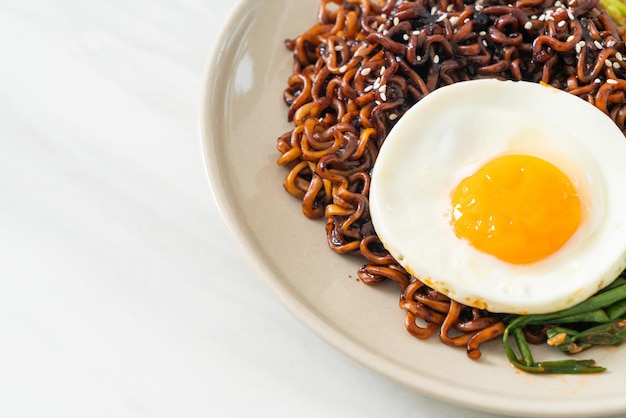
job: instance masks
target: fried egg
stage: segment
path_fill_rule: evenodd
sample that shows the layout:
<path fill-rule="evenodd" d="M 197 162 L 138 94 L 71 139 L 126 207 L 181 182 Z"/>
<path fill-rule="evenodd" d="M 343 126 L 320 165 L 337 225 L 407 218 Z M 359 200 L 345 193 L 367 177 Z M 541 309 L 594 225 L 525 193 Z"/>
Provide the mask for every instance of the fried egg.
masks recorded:
<path fill-rule="evenodd" d="M 583 301 L 613 281 L 626 265 L 626 138 L 608 116 L 589 103 L 571 94 L 537 83 L 490 80 L 474 80 L 461 82 L 435 90 L 406 112 L 387 136 L 373 168 L 369 198 L 372 223 L 383 245 L 407 271 L 424 283 L 461 303 L 495 312 L 526 314 L 558 311 Z"/>

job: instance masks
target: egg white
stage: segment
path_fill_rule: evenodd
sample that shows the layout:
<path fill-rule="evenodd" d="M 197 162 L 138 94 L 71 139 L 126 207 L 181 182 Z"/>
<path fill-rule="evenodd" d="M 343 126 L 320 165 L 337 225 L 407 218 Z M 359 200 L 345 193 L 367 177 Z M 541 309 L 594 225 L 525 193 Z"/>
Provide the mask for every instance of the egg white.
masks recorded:
<path fill-rule="evenodd" d="M 369 197 L 371 217 L 376 231 L 387 250 L 411 273 L 426 284 L 460 302 L 492 311 L 523 314 L 551 312 L 564 309 L 584 300 L 613 281 L 626 265 L 626 139 L 610 118 L 592 105 L 570 94 L 536 83 L 491 80 L 474 80 L 443 87 L 431 93 L 406 112 L 387 136 L 374 166 Z M 573 182 L 586 206 L 584 219 L 574 236 L 556 253 L 538 262 L 527 265 L 511 264 L 479 251 L 456 236 L 450 224 L 450 195 L 462 179 L 472 174 L 489 160 L 505 154 L 524 154 L 540 157 L 559 167 Z"/>

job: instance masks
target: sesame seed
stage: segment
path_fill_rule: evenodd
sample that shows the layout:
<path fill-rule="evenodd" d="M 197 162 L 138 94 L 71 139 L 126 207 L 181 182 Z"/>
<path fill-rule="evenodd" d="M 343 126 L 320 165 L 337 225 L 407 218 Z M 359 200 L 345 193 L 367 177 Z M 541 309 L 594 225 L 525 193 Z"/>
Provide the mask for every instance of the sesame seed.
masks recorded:
<path fill-rule="evenodd" d="M 433 58 L 433 62 L 436 64 L 439 63 L 440 59 L 439 55 L 435 55 Z"/>
<path fill-rule="evenodd" d="M 446 14 L 448 13 L 443 13 L 437 20 L 437 22 L 440 22 L 446 19 L 448 15 Z"/>
<path fill-rule="evenodd" d="M 614 69 L 618 69 L 622 67 L 621 66 L 618 62 L 613 62 L 612 66 L 613 66 Z"/>
<path fill-rule="evenodd" d="M 614 79 L 608 79 L 607 78 L 606 83 L 614 85 L 618 84 L 618 82 Z"/>
<path fill-rule="evenodd" d="M 397 17 L 396 16 L 393 20 L 394 27 L 395 26 L 397 26 L 400 22 L 399 18 Z"/>
<path fill-rule="evenodd" d="M 531 18 L 531 20 L 537 20 L 538 16 L 537 18 L 537 15 L 533 15 L 529 18 Z"/>
<path fill-rule="evenodd" d="M 612 62 L 608 59 L 605 60 L 605 65 L 608 67 L 612 67 Z"/>
<path fill-rule="evenodd" d="M 364 88 L 364 92 L 367 93 L 373 90 L 373 86 L 371 85 L 369 85 Z"/>
<path fill-rule="evenodd" d="M 374 83 L 373 86 L 374 89 L 378 89 L 379 88 L 381 84 L 380 83 L 380 78 L 377 78 Z"/>
<path fill-rule="evenodd" d="M 336 50 L 334 51 L 342 51 L 343 49 L 343 45 L 336 45 L 334 49 Z"/>
<path fill-rule="evenodd" d="M 449 18 L 449 20 L 451 24 L 452 26 L 453 24 L 453 26 L 457 24 L 459 20 L 459 17 L 457 16 L 453 16 Z"/>
<path fill-rule="evenodd" d="M 574 35 L 570 35 L 566 40 L 567 43 L 568 41 L 568 43 L 574 40 L 575 38 L 575 36 Z"/>
<path fill-rule="evenodd" d="M 420 62 L 422 59 L 423 58 L 419 55 L 416 56 L 416 61 Z"/>
<path fill-rule="evenodd" d="M 462 22 L 464 23 L 468 23 L 470 20 L 471 19 L 467 18 Z"/>
<path fill-rule="evenodd" d="M 562 2 L 557 0 L 554 4 L 555 7 L 559 8 L 563 6 Z"/>
<path fill-rule="evenodd" d="M 436 6 L 433 6 L 431 9 L 431 15 L 435 15 L 437 11 L 438 10 Z"/>
<path fill-rule="evenodd" d="M 532 29 L 533 25 L 531 21 L 529 21 L 525 23 L 524 26 L 525 29 L 528 30 Z"/>
<path fill-rule="evenodd" d="M 577 43 L 575 46 L 575 50 L 577 54 L 580 54 L 582 50 L 582 48 L 580 44 L 581 43 Z"/>
<path fill-rule="evenodd" d="M 379 100 L 375 100 L 375 104 L 378 105 L 382 104 L 381 103 Z"/>
<path fill-rule="evenodd" d="M 615 58 L 619 60 L 619 61 L 623 61 L 623 57 L 621 53 L 619 51 L 615 53 Z"/>
<path fill-rule="evenodd" d="M 386 101 L 387 100 L 386 95 L 385 93 L 380 93 L 380 97 L 382 101 Z"/>
<path fill-rule="evenodd" d="M 409 40 L 409 36 L 408 34 L 404 34 L 403 37 L 404 40 L 407 41 Z"/>
<path fill-rule="evenodd" d="M 454 4 L 449 4 L 446 9 L 447 12 L 452 12 L 454 9 Z"/>
<path fill-rule="evenodd" d="M 484 47 L 488 47 L 488 44 L 486 40 L 482 40 L 482 44 Z"/>
<path fill-rule="evenodd" d="M 603 49 L 603 47 L 601 43 L 599 41 L 595 40 L 594 42 L 594 46 L 595 44 L 596 48 L 601 49 Z"/>
<path fill-rule="evenodd" d="M 486 31 L 480 31 L 479 34 L 481 36 L 485 36 L 487 34 Z"/>
<path fill-rule="evenodd" d="M 571 9 L 569 8 L 565 9 L 567 10 L 568 18 L 571 20 L 575 20 L 575 18 Z"/>
<path fill-rule="evenodd" d="M 383 32 L 384 28 L 384 25 L 380 25 L 377 29 L 378 34 L 379 33 Z"/>
<path fill-rule="evenodd" d="M 480 12 L 481 11 L 483 10 L 483 6 L 479 4 L 476 4 L 475 6 L 475 10 Z"/>
<path fill-rule="evenodd" d="M 586 45 L 586 41 L 584 40 L 582 40 L 578 42 L 578 46 L 579 44 L 581 48 L 585 46 Z"/>
<path fill-rule="evenodd" d="M 347 65 L 344 65 L 340 67 L 339 70 L 341 73 L 345 73 L 346 72 L 348 68 Z"/>
<path fill-rule="evenodd" d="M 384 13 L 382 13 L 381 16 L 381 18 L 386 19 L 387 17 L 388 16 Z"/>
<path fill-rule="evenodd" d="M 599 84 L 601 83 L 601 80 L 599 78 L 595 78 L 597 79 L 594 79 L 594 83 Z"/>
<path fill-rule="evenodd" d="M 561 28 L 565 26 L 566 25 L 566 21 L 563 20 L 561 21 L 557 24 L 557 27 Z"/>
<path fill-rule="evenodd" d="M 361 70 L 361 75 L 366 76 L 370 74 L 371 72 L 371 68 L 367 67 L 369 68 L 365 68 Z"/>
<path fill-rule="evenodd" d="M 381 66 L 380 71 L 379 71 L 381 75 L 385 72 L 386 68 L 385 66 Z"/>
<path fill-rule="evenodd" d="M 541 14 L 538 18 L 539 21 L 545 21 L 546 17 L 546 15 L 545 14 Z"/>
<path fill-rule="evenodd" d="M 413 35 L 418 35 L 420 34 L 420 30 L 415 30 L 411 33 L 413 33 Z"/>
<path fill-rule="evenodd" d="M 569 4 L 570 6 L 574 4 L 575 4 L 576 0 L 569 0 L 568 2 L 568 6 Z"/>
<path fill-rule="evenodd" d="M 382 85 L 378 90 L 381 94 L 386 94 L 387 87 L 386 85 Z"/>
<path fill-rule="evenodd" d="M 394 113 L 393 113 L 389 115 L 389 120 L 391 120 L 392 121 L 397 119 L 398 117 L 398 115 Z"/>

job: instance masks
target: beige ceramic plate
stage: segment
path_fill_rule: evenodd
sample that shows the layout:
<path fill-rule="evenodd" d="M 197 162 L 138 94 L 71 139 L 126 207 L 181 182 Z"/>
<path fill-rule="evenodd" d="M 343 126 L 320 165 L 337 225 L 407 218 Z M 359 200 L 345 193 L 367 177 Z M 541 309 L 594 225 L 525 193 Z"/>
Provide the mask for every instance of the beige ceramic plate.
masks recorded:
<path fill-rule="evenodd" d="M 226 224 L 260 278 L 296 317 L 327 342 L 355 360 L 385 376 L 432 397 L 471 408 L 510 415 L 548 417 L 558 416 L 579 417 L 626 413 L 626 349 L 595 350 L 588 354 L 610 370 L 604 374 L 581 376 L 534 376 L 521 373 L 509 366 L 498 342 L 484 349 L 480 361 L 467 360 L 464 350 L 444 346 L 436 339 L 421 341 L 409 336 L 404 329 L 404 315 L 398 307 L 398 291 L 392 284 L 372 289 L 356 280 L 360 261 L 332 253 L 326 243 L 323 223 L 308 220 L 301 214 L 299 203 L 281 188 L 285 171 L 274 164 L 278 154 L 275 148 L 275 139 L 291 127 L 286 121 L 286 108 L 282 101 L 282 91 L 291 69 L 291 56 L 284 46 L 284 39 L 294 37 L 314 24 L 318 0 L 243 0 L 224 27 L 209 64 L 202 113 L 203 150 L 211 185 Z M 537 351 L 536 358 L 554 357 L 554 353 Z"/>

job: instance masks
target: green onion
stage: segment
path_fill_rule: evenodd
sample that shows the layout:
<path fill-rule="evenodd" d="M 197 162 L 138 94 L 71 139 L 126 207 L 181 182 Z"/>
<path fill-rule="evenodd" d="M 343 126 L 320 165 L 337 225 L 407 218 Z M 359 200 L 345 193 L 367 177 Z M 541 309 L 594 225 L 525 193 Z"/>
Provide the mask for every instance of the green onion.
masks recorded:
<path fill-rule="evenodd" d="M 592 323 L 599 324 L 582 331 L 559 327 L 548 330 L 549 344 L 568 354 L 574 354 L 596 345 L 618 345 L 626 341 L 626 320 L 622 319 L 626 313 L 626 279 L 621 276 L 603 291 L 573 307 L 555 313 L 507 317 L 505 320 L 508 324 L 504 332 L 502 341 L 505 352 L 511 364 L 520 369 L 532 373 L 553 373 L 566 374 L 595 373 L 605 371 L 604 367 L 595 366 L 595 360 L 570 360 L 535 362 L 523 332 L 524 327 L 530 325 L 544 325 L 574 323 Z M 521 361 L 508 343 L 509 335 L 512 335 L 521 357 Z"/>
<path fill-rule="evenodd" d="M 609 14 L 611 16 L 618 26 L 626 26 L 626 5 L 623 0 L 600 0 L 600 2 L 603 7 Z"/>

